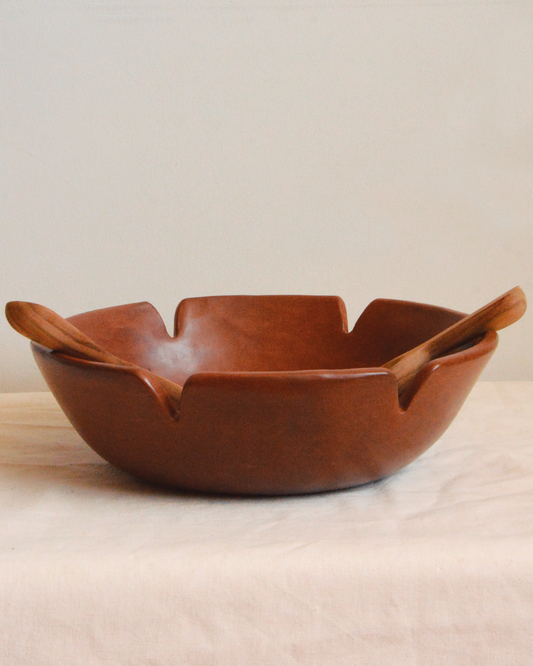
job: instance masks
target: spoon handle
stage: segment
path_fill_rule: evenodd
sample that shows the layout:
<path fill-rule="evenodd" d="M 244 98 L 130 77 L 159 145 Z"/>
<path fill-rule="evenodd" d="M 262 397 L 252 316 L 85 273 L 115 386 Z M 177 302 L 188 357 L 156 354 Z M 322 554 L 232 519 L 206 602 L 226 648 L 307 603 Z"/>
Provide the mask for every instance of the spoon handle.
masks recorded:
<path fill-rule="evenodd" d="M 482 335 L 490 330 L 495 331 L 502 329 L 514 323 L 521 318 L 525 311 L 527 304 L 525 295 L 520 287 L 515 287 L 501 296 L 470 315 L 466 316 L 454 324 L 423 343 L 386 363 L 382 366 L 392 371 L 398 381 L 398 389 L 400 396 L 415 374 L 428 362 Z"/>
<path fill-rule="evenodd" d="M 11 301 L 6 306 L 6 317 L 11 326 L 18 332 L 31 340 L 52 350 L 82 359 L 140 369 L 136 365 L 119 358 L 104 349 L 72 324 L 50 309 L 38 304 L 19 301 Z M 157 380 L 167 392 L 174 403 L 179 407 L 182 387 L 145 369 L 142 369 Z"/>

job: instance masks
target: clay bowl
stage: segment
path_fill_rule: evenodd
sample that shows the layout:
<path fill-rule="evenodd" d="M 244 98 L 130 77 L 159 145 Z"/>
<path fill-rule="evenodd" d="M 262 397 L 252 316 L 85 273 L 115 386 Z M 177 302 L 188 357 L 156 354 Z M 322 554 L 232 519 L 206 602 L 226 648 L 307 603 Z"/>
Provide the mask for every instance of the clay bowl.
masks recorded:
<path fill-rule="evenodd" d="M 399 403 L 396 380 L 390 371 L 379 366 L 436 334 L 462 317 L 462 313 L 418 303 L 380 299 L 372 302 L 363 312 L 352 331 L 348 331 L 345 307 L 341 298 L 325 296 L 230 296 L 184 299 L 176 309 L 174 338 L 169 336 L 157 311 L 147 302 L 96 310 L 69 318 L 72 323 L 112 353 L 184 386 L 179 414 L 158 382 L 140 370 L 74 359 L 32 343 L 35 358 L 53 394 L 79 434 L 104 460 L 141 479 L 166 486 L 216 493 L 275 495 L 319 492 L 355 486 L 390 475 L 416 459 L 438 439 L 452 421 L 496 347 L 498 334 L 491 332 L 467 348 L 424 365 Z"/>

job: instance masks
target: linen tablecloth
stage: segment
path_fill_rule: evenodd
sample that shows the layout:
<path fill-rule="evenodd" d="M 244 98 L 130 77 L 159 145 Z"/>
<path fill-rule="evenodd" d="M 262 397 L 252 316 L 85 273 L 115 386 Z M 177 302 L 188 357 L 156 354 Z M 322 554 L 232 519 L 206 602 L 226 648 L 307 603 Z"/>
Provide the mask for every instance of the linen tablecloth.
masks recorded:
<path fill-rule="evenodd" d="M 164 666 L 280 666 L 469 665 L 527 666 L 533 659 L 533 382 L 478 383 L 451 427 L 432 448 L 406 469 L 383 481 L 346 491 L 304 497 L 245 499 L 172 492 L 148 486 L 109 466 L 84 444 L 48 393 L 0 395 L 0 664 L 7 666 Z"/>

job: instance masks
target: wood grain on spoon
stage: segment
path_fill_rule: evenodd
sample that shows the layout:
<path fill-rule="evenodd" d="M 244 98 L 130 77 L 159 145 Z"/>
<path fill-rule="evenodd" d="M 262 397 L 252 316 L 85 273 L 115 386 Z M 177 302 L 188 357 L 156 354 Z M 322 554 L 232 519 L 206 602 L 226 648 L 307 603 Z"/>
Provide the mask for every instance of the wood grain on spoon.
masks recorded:
<path fill-rule="evenodd" d="M 416 374 L 426 363 L 455 349 L 469 342 L 491 330 L 498 331 L 512 324 L 522 317 L 527 308 L 527 301 L 524 293 L 520 287 L 515 287 L 498 298 L 444 330 L 420 345 L 391 360 L 383 366 L 391 371 L 397 379 L 399 395 L 403 393 Z"/>
<path fill-rule="evenodd" d="M 105 363 L 143 370 L 158 381 L 168 394 L 175 407 L 179 409 L 182 387 L 156 374 L 117 357 L 104 349 L 72 324 L 50 309 L 38 304 L 18 301 L 11 301 L 6 306 L 6 317 L 13 328 L 27 338 L 52 350 L 70 355 L 81 359 Z"/>

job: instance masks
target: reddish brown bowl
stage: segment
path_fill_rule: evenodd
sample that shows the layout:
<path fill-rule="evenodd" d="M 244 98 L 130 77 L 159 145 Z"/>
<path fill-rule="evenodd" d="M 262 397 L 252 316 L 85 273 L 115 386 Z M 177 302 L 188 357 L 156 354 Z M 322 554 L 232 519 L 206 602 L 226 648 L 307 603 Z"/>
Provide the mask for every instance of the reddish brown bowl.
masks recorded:
<path fill-rule="evenodd" d="M 35 358 L 53 394 L 82 438 L 107 461 L 132 475 L 157 484 L 207 492 L 270 495 L 318 492 L 349 487 L 386 477 L 413 461 L 438 439 L 452 421 L 496 347 L 498 334 L 491 332 L 469 348 L 431 362 L 422 369 L 399 405 L 396 380 L 391 372 L 379 366 L 444 329 L 462 317 L 462 313 L 428 305 L 382 299 L 371 302 L 349 333 L 343 300 L 326 296 L 229 296 L 186 299 L 177 306 L 174 337 L 169 336 L 157 311 L 147 302 L 102 309 L 69 318 L 72 323 L 113 354 L 185 386 L 178 416 L 161 386 L 141 370 L 74 359 L 32 343 Z"/>

